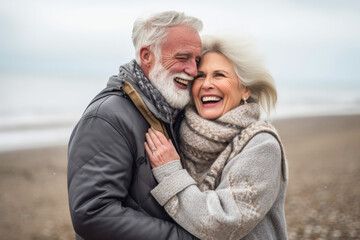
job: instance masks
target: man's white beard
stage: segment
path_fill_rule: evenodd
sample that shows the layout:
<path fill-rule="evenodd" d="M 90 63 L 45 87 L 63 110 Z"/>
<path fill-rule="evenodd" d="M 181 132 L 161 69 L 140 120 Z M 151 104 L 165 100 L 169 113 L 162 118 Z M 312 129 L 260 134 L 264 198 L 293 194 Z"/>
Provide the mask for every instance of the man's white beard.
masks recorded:
<path fill-rule="evenodd" d="M 184 73 L 171 74 L 170 71 L 165 69 L 159 61 L 156 61 L 155 66 L 149 74 L 149 79 L 155 88 L 157 88 L 162 95 L 165 99 L 168 104 L 172 107 L 178 109 L 184 108 L 189 102 L 191 98 L 189 90 L 189 85 L 187 89 L 179 89 L 175 84 L 173 79 L 177 77 L 188 80 L 192 80 L 194 78 Z M 190 86 L 190 81 L 189 84 Z"/>

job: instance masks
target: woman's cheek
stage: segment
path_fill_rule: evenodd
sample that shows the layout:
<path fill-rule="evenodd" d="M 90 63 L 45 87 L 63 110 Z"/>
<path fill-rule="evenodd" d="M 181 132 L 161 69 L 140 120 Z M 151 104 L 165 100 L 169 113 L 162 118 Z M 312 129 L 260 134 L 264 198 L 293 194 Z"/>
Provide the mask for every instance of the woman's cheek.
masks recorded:
<path fill-rule="evenodd" d="M 201 86 L 201 82 L 198 80 L 194 80 L 194 81 L 192 85 L 192 95 L 195 96 L 193 97 L 198 96 L 199 90 Z"/>

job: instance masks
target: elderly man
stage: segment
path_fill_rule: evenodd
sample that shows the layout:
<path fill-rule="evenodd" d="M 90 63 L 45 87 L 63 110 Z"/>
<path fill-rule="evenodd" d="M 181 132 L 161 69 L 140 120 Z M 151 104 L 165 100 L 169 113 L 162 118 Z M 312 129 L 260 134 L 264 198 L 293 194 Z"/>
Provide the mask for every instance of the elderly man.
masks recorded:
<path fill-rule="evenodd" d="M 151 167 L 144 149 L 145 134 L 150 125 L 164 132 L 176 143 L 176 115 L 190 100 L 188 83 L 197 75 L 197 64 L 201 51 L 201 41 L 198 33 L 202 28 L 202 22 L 195 18 L 176 12 L 164 12 L 155 15 L 146 20 L 137 20 L 134 24 L 132 37 L 136 52 L 136 59 L 120 67 L 119 74 L 110 78 L 106 88 L 94 98 L 87 108 L 71 136 L 68 152 L 68 185 L 70 212 L 77 239 L 192 239 L 193 237 L 173 221 L 151 195 L 150 191 L 157 185 L 151 171 Z"/>

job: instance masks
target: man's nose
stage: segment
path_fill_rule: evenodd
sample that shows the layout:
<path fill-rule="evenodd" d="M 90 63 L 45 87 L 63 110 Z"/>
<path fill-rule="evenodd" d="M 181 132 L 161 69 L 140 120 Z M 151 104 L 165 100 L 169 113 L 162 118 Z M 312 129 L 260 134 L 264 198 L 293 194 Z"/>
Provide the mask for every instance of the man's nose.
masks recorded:
<path fill-rule="evenodd" d="M 191 61 L 190 61 L 188 65 L 186 67 L 184 71 L 187 74 L 193 77 L 196 77 L 197 75 L 197 65 L 195 60 Z"/>

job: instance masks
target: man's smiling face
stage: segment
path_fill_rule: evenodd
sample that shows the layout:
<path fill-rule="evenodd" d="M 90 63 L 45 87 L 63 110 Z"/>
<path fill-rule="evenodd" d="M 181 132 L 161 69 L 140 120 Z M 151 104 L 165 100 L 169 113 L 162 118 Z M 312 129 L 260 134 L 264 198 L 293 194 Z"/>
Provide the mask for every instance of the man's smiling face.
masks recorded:
<path fill-rule="evenodd" d="M 190 100 L 189 86 L 189 81 L 193 80 L 196 75 L 197 77 L 197 64 L 200 58 L 201 50 L 201 41 L 197 32 L 189 27 L 183 25 L 179 25 L 170 28 L 168 35 L 161 49 L 161 62 L 158 58 L 150 71 L 149 78 L 152 83 L 161 93 L 172 107 L 177 108 L 183 108 Z"/>

